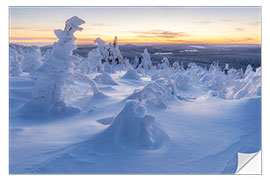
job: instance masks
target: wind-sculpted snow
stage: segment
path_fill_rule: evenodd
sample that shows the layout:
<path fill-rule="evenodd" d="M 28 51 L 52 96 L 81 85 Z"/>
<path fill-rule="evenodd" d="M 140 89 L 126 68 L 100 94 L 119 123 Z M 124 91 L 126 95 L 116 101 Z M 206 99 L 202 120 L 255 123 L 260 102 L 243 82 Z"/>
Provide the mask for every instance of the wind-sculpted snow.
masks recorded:
<path fill-rule="evenodd" d="M 53 44 L 53 48 L 41 54 L 40 49 L 34 46 L 28 47 L 10 44 L 10 91 L 10 173 L 15 174 L 81 174 L 201 174 L 234 174 L 237 167 L 237 152 L 252 153 L 261 150 L 261 67 L 255 70 L 249 65 L 246 70 L 230 68 L 229 63 L 222 69 L 215 61 L 208 69 L 191 62 L 186 68 L 182 63 L 169 61 L 167 57 L 163 58 L 159 64 L 153 65 L 151 58 L 151 50 L 145 50 L 131 61 L 121 55 L 116 36 L 113 43 L 107 43 L 98 37 L 95 42 L 98 46 L 90 51 L 87 56 L 82 57 L 74 55 L 72 50 L 76 49 L 74 33 L 83 29 L 79 26 L 85 22 L 76 16 L 67 20 L 64 30 L 55 30 L 58 41 Z"/>
<path fill-rule="evenodd" d="M 132 69 L 128 69 L 124 76 L 122 77 L 123 79 L 138 80 L 140 79 L 140 77 L 137 73 L 136 70 Z"/>
<path fill-rule="evenodd" d="M 112 138 L 117 142 L 115 143 L 120 143 L 123 145 L 140 148 L 155 149 L 160 148 L 167 141 L 168 141 L 166 133 L 156 124 L 156 120 L 154 116 L 146 114 L 146 109 L 140 102 L 132 100 L 126 103 L 124 107 L 118 115 L 112 120 L 112 124 L 110 126 L 103 134 Z"/>
<path fill-rule="evenodd" d="M 117 85 L 117 84 L 112 78 L 109 74 L 104 72 L 104 73 L 101 74 L 96 76 L 94 79 L 95 81 L 103 84 L 113 85 Z"/>
<path fill-rule="evenodd" d="M 150 83 L 140 90 L 139 89 L 135 90 L 134 90 L 133 94 L 128 97 L 128 99 L 136 99 L 150 106 L 158 107 L 163 108 L 167 108 L 166 103 L 169 99 L 173 98 L 175 94 L 175 90 L 173 85 L 170 82 L 163 79 L 159 79 Z"/>

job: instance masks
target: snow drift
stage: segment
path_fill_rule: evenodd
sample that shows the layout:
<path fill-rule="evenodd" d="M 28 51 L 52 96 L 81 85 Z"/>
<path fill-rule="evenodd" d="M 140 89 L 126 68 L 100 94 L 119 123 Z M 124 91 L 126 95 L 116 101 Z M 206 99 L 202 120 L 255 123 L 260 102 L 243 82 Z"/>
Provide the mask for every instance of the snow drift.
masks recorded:
<path fill-rule="evenodd" d="M 123 79 L 138 80 L 140 79 L 140 77 L 134 69 L 131 69 L 127 70 L 127 71 L 124 76 L 122 76 Z"/>
<path fill-rule="evenodd" d="M 94 79 L 95 81 L 103 84 L 113 85 L 117 85 L 117 84 L 112 78 L 109 74 L 104 72 L 104 73 L 101 74 L 96 76 Z"/>
<path fill-rule="evenodd" d="M 146 108 L 138 101 L 131 100 L 127 102 L 122 110 L 116 115 L 112 121 L 111 125 L 109 127 L 106 131 L 101 134 L 109 138 L 113 138 L 116 144 L 121 143 L 122 145 L 140 148 L 149 149 L 155 149 L 159 148 L 163 145 L 168 141 L 168 136 L 160 127 L 156 122 L 156 118 L 152 115 L 146 114 Z"/>

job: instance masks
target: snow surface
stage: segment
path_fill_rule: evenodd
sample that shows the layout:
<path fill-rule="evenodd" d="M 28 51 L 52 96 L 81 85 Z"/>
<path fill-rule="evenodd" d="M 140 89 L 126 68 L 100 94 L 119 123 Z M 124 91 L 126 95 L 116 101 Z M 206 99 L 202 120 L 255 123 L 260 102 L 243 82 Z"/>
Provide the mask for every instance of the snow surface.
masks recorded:
<path fill-rule="evenodd" d="M 253 153 L 261 150 L 261 67 L 253 71 L 249 65 L 245 72 L 235 69 L 230 69 L 228 64 L 223 71 L 215 62 L 208 70 L 191 62 L 186 69 L 176 61 L 171 67 L 168 60 L 165 56 L 159 65 L 153 66 L 151 60 L 151 56 L 146 49 L 132 64 L 122 56 L 115 37 L 114 42 L 107 44 L 99 38 L 95 40 L 99 47 L 90 51 L 87 58 L 79 57 L 72 55 L 72 50 L 76 48 L 73 33 L 77 30 L 82 30 L 79 26 L 85 22 L 77 17 L 73 17 L 67 20 L 65 30 L 56 30 L 55 34 L 59 39 L 54 45 L 52 51 L 48 52 L 45 58 L 41 56 L 40 51 L 36 46 L 29 49 L 16 45 L 10 45 L 10 174 L 17 174 L 232 174 L 236 172 L 237 166 L 238 153 Z M 22 72 L 25 66 L 29 72 Z M 26 62 L 25 57 L 30 57 Z"/>

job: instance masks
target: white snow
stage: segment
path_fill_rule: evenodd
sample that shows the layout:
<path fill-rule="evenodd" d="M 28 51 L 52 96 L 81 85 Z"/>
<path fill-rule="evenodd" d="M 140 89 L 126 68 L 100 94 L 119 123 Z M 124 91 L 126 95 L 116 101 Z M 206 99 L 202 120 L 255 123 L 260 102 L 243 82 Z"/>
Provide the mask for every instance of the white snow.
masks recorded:
<path fill-rule="evenodd" d="M 253 153 L 261 150 L 261 67 L 253 71 L 252 66 L 247 67 L 245 72 L 231 68 L 228 63 L 222 71 L 217 63 L 213 63 L 208 70 L 191 62 L 186 69 L 177 62 L 171 64 L 165 56 L 157 67 L 152 65 L 151 57 L 146 48 L 140 56 L 136 57 L 133 64 L 121 55 L 116 36 L 113 43 L 106 43 L 98 37 L 95 41 L 99 46 L 88 53 L 88 57 L 84 58 L 72 55 L 72 51 L 76 48 L 74 32 L 83 29 L 79 26 L 85 22 L 77 17 L 73 17 L 66 21 L 65 30 L 55 30 L 58 41 L 53 44 L 53 49 L 47 52 L 45 57 L 41 57 L 39 48 L 33 46 L 29 49 L 16 45 L 10 45 L 10 174 L 17 174 L 234 174 L 237 168 L 237 153 Z M 23 67 L 27 67 L 29 72 L 23 72 Z M 25 61 L 31 62 L 31 66 L 26 66 Z"/>

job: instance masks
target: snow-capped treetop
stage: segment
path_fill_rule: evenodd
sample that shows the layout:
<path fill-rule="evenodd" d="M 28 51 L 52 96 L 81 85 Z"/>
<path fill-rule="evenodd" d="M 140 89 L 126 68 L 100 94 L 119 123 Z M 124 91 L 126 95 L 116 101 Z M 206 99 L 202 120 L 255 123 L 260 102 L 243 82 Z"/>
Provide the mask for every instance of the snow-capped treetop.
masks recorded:
<path fill-rule="evenodd" d="M 225 69 L 228 70 L 229 70 L 229 64 L 225 64 Z"/>
<path fill-rule="evenodd" d="M 118 44 L 117 37 L 116 35 L 113 43 L 113 44 L 115 48 L 118 48 Z"/>
<path fill-rule="evenodd" d="M 180 69 L 180 66 L 178 62 L 174 62 L 172 66 L 172 68 L 176 70 Z"/>
<path fill-rule="evenodd" d="M 98 44 L 98 52 L 102 57 L 102 63 L 113 64 L 119 64 L 124 62 L 124 60 L 121 53 L 119 48 L 118 45 L 117 41 L 117 37 L 115 37 L 115 39 L 113 43 L 106 44 L 102 39 L 98 38 L 94 41 L 94 42 Z"/>
<path fill-rule="evenodd" d="M 66 20 L 66 23 L 64 31 L 73 33 L 78 30 L 79 31 L 83 30 L 83 28 L 79 27 L 81 25 L 85 23 L 85 21 L 81 19 L 76 16 L 71 17 L 70 19 Z"/>
<path fill-rule="evenodd" d="M 105 46 L 105 41 L 104 41 L 100 38 L 99 37 L 95 40 L 93 41 L 98 44 L 100 46 Z"/>
<path fill-rule="evenodd" d="M 248 76 L 252 76 L 254 73 L 251 65 L 249 64 L 246 69 L 244 76 L 247 77 Z"/>
<path fill-rule="evenodd" d="M 142 54 L 143 58 L 147 61 L 150 61 L 150 56 L 148 52 L 147 48 L 145 48 L 143 53 Z"/>
<path fill-rule="evenodd" d="M 63 44 L 71 40 L 71 41 L 75 41 L 74 32 L 78 30 L 79 31 L 83 30 L 83 28 L 79 27 L 80 25 L 85 23 L 85 21 L 81 19 L 76 16 L 73 16 L 73 17 L 69 19 L 66 21 L 64 30 L 57 29 L 53 31 L 59 40 L 58 41 L 59 44 Z M 76 47 L 75 45 L 74 49 Z"/>
<path fill-rule="evenodd" d="M 167 57 L 163 57 L 162 61 L 161 59 L 160 69 L 169 69 L 169 61 Z"/>
<path fill-rule="evenodd" d="M 118 63 L 122 63 L 123 59 L 123 58 L 118 45 L 117 37 L 116 35 L 113 43 L 113 45 L 114 49 L 113 54 L 115 61 L 118 61 Z"/>

